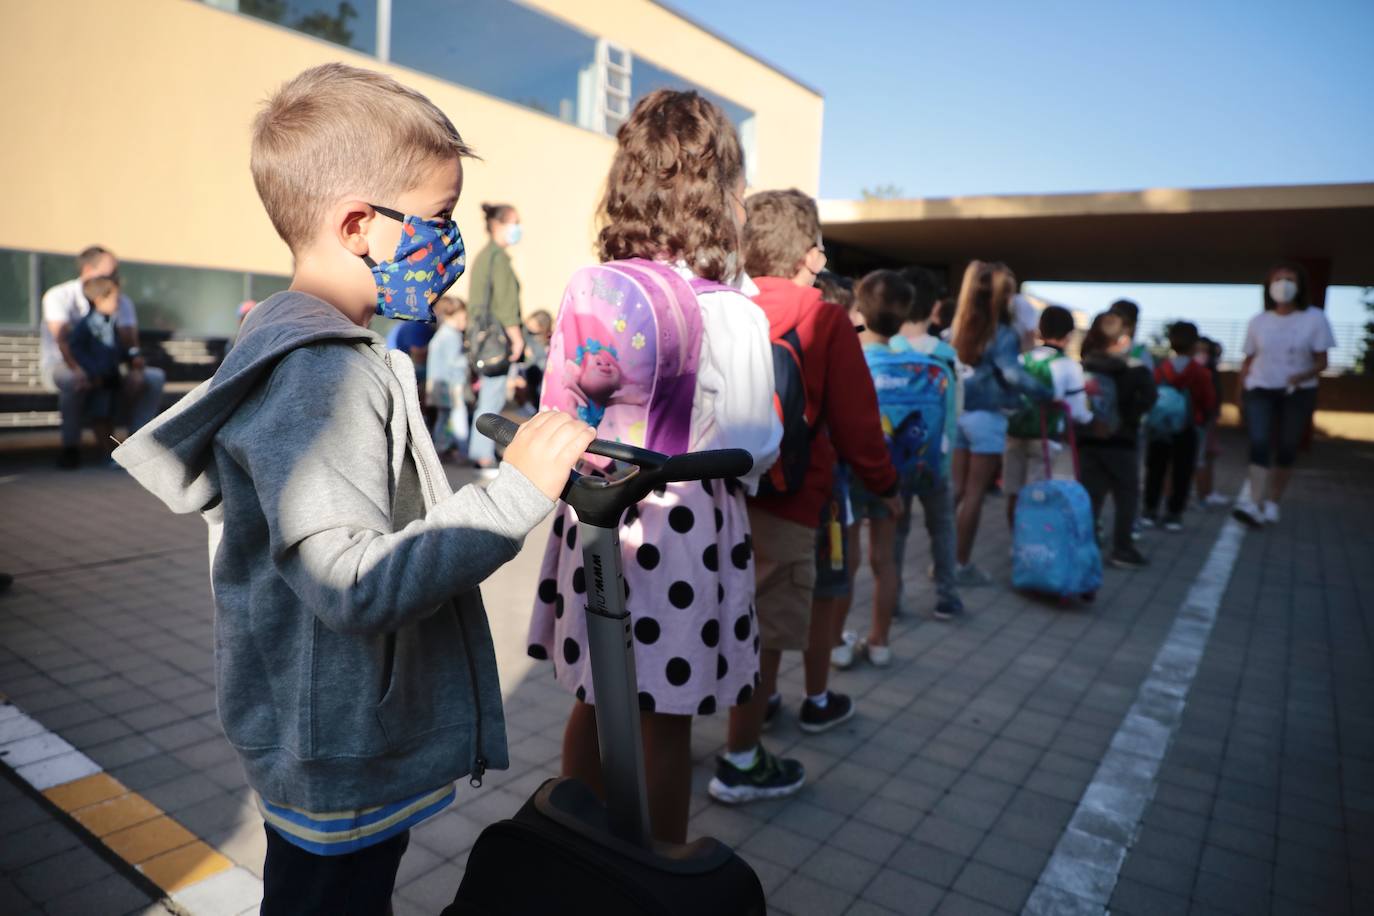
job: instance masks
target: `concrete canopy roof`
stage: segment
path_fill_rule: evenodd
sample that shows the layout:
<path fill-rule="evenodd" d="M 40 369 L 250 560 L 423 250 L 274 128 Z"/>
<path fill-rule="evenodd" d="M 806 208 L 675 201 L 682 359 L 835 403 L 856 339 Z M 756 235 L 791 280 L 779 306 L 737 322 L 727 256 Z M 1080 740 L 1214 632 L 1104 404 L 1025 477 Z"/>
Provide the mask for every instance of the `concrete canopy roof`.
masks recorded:
<path fill-rule="evenodd" d="M 991 196 L 896 200 L 826 200 L 819 203 L 825 238 L 847 254 L 872 263 L 959 265 L 974 257 L 1004 261 L 1023 279 L 1082 281 L 1256 283 L 1274 261 L 1286 258 L 1329 263 L 1328 283 L 1339 285 L 1374 285 L 1374 183 L 1199 189 L 1154 189 L 1130 192 Z"/>

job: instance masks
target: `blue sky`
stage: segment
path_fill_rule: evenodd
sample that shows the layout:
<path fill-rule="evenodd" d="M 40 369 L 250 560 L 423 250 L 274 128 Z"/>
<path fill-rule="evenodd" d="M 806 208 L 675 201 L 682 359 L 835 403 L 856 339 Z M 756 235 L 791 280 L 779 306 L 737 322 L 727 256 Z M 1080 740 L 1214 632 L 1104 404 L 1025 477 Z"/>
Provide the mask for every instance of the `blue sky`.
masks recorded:
<path fill-rule="evenodd" d="M 1374 0 L 1320 0 L 1302 5 L 1270 0 L 1192 2 L 919 0 L 852 0 L 848 4 L 796 0 L 670 0 L 687 14 L 823 92 L 826 98 L 821 196 L 857 197 L 862 188 L 891 183 L 911 197 L 1358 181 L 1374 181 Z M 1240 318 L 1254 312 L 1254 287 L 1220 287 L 1203 296 L 1148 287 L 1162 307 L 1181 312 L 1188 297 L 1206 311 Z M 1363 320 L 1356 290 L 1332 290 L 1332 321 Z"/>

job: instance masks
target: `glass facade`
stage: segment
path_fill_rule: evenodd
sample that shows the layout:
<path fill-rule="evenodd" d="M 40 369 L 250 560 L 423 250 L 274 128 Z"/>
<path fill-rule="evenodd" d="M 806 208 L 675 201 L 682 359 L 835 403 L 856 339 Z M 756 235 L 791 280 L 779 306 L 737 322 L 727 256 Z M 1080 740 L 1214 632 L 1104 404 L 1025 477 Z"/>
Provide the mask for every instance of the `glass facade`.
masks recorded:
<path fill-rule="evenodd" d="M 33 319 L 31 312 L 30 257 L 27 252 L 0 249 L 0 326 L 29 326 Z"/>
<path fill-rule="evenodd" d="M 566 123 L 613 135 L 620 121 L 606 109 L 617 110 L 628 95 L 630 105 L 657 88 L 694 89 L 721 106 L 739 131 L 751 170 L 754 157 L 754 112 L 623 49 L 615 47 L 564 22 L 514 0 L 382 0 L 384 34 L 378 35 L 378 0 L 203 0 L 207 5 L 264 19 L 376 56 L 380 41 L 385 59 L 559 119 Z M 630 66 L 629 86 L 624 85 L 623 63 Z"/>
<path fill-rule="evenodd" d="M 309 35 L 369 54 L 377 54 L 377 0 L 204 0 L 210 5 L 233 12 L 238 12 L 291 28 Z"/>
<path fill-rule="evenodd" d="M 544 113 L 570 124 L 585 124 L 587 97 L 583 89 L 595 66 L 596 40 L 578 30 L 510 0 L 400 0 L 392 6 L 391 33 L 391 61 Z"/>
<path fill-rule="evenodd" d="M 213 269 L 163 265 L 121 260 L 119 270 L 123 291 L 133 300 L 141 329 L 169 331 L 182 336 L 205 337 L 233 337 L 237 329 L 237 310 L 249 290 L 251 298 L 259 300 L 289 286 L 289 277 Z M 40 292 L 75 277 L 74 258 L 69 255 L 38 254 Z M 11 252 L 0 252 L 0 296 L 7 296 L 6 257 Z M 27 315 L 27 302 L 23 319 L 13 324 L 36 328 Z M 14 252 L 20 258 L 27 264 L 28 253 Z M 8 308 L 7 297 L 0 306 Z"/>

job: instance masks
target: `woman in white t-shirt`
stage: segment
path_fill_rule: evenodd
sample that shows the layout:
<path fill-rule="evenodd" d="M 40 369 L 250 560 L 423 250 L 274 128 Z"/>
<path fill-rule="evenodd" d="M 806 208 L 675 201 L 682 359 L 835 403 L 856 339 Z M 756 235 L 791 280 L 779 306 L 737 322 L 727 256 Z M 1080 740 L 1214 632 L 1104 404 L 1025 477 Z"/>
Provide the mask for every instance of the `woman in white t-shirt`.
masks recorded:
<path fill-rule="evenodd" d="M 1307 274 L 1299 265 L 1283 264 L 1270 269 L 1264 291 L 1265 310 L 1250 321 L 1244 345 L 1245 358 L 1241 372 L 1243 402 L 1250 441 L 1250 498 L 1237 503 L 1233 514 L 1240 520 L 1254 527 L 1279 521 L 1279 502 L 1288 483 L 1298 446 L 1315 409 L 1318 378 L 1328 365 L 1327 351 L 1335 346 L 1334 335 L 1323 309 L 1307 307 Z"/>

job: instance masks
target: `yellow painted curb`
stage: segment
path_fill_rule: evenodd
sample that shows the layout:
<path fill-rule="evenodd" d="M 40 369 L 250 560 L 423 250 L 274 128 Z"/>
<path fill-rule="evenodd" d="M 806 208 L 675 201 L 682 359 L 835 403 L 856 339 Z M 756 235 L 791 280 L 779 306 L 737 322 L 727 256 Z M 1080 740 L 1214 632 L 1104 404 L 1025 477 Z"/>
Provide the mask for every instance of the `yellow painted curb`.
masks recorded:
<path fill-rule="evenodd" d="M 102 838 L 102 842 L 127 862 L 138 866 L 158 855 L 195 842 L 197 838 L 183 827 L 164 814 L 154 819 L 113 833 Z"/>
<path fill-rule="evenodd" d="M 108 774 L 102 772 L 45 790 L 42 794 L 64 811 L 70 813 L 78 809 L 123 795 L 128 794 L 128 789 Z"/>
<path fill-rule="evenodd" d="M 187 912 L 207 907 L 215 912 L 242 912 L 261 899 L 261 881 L 188 831 L 153 803 L 101 770 L 98 765 L 12 705 L 0 693 L 0 722 L 10 723 L 8 749 L 17 744 L 32 745 L 35 736 L 47 736 L 47 758 L 40 757 L 13 770 L 58 809 L 157 886 Z"/>
<path fill-rule="evenodd" d="M 102 838 L 121 830 L 153 819 L 163 814 L 158 808 L 137 794 L 126 794 L 71 812 L 73 817 L 97 837 Z"/>
<path fill-rule="evenodd" d="M 190 844 L 154 857 L 136 867 L 166 892 L 171 893 L 199 882 L 211 876 L 230 869 L 233 865 L 231 861 L 201 841 L 197 840 Z"/>

